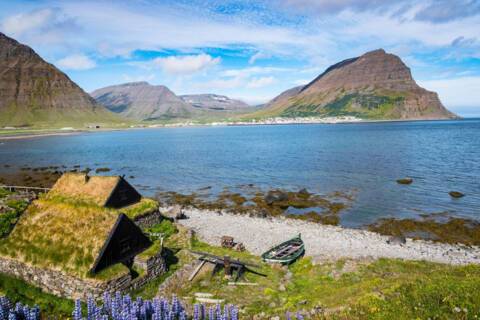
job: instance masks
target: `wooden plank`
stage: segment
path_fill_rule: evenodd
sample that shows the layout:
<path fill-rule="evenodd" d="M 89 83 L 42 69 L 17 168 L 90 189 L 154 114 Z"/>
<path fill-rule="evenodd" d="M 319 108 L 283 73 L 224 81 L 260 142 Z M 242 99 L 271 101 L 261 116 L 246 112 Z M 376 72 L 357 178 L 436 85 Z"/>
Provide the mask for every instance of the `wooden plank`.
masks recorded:
<path fill-rule="evenodd" d="M 206 262 L 205 260 L 202 260 L 200 263 L 193 272 L 190 276 L 188 280 L 191 281 L 192 281 L 197 274 L 199 272 Z"/>
<path fill-rule="evenodd" d="M 225 300 L 224 299 L 220 299 L 204 298 L 196 298 L 196 301 L 201 303 L 216 304 L 220 304 L 224 303 Z"/>
<path fill-rule="evenodd" d="M 228 285 L 233 286 L 258 286 L 258 283 L 242 282 L 228 282 Z"/>

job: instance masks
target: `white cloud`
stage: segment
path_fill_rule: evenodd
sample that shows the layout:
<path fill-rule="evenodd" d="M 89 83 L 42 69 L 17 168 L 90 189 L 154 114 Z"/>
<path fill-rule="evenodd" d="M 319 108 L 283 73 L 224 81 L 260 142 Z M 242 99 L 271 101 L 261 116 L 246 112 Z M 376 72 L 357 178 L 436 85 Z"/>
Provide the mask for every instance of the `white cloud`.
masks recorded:
<path fill-rule="evenodd" d="M 445 79 L 435 80 L 418 81 L 421 86 L 429 90 L 436 91 L 444 105 L 452 111 L 455 112 L 457 110 L 461 111 L 463 107 L 477 108 L 478 110 L 477 115 L 480 114 L 480 107 L 478 102 L 480 101 L 480 76 L 476 77 L 472 76 L 470 77 L 462 77 Z"/>
<path fill-rule="evenodd" d="M 275 78 L 272 76 L 268 76 L 270 77 L 265 77 L 255 78 L 251 79 L 247 84 L 247 87 L 250 88 L 259 88 L 267 86 L 272 84 L 275 83 Z"/>
<path fill-rule="evenodd" d="M 96 62 L 91 59 L 87 56 L 82 54 L 73 54 L 57 61 L 56 64 L 61 68 L 67 70 L 87 70 L 96 67 Z"/>
<path fill-rule="evenodd" d="M 220 63 L 221 59 L 219 57 L 215 58 L 209 55 L 203 53 L 198 55 L 178 56 L 171 56 L 163 58 L 157 58 L 151 61 L 151 65 L 160 67 L 166 73 L 178 75 L 191 74 L 207 69 Z"/>
<path fill-rule="evenodd" d="M 11 16 L 4 19 L 1 24 L 1 28 L 5 33 L 10 35 L 14 37 L 18 37 L 27 32 L 33 29 L 37 29 L 46 25 L 52 18 L 54 14 L 53 9 L 43 9 L 41 10 L 36 10 L 28 13 L 24 13 Z"/>
<path fill-rule="evenodd" d="M 305 85 L 312 81 L 314 79 L 298 79 L 292 82 L 297 86 L 304 85 Z"/>
<path fill-rule="evenodd" d="M 295 70 L 291 68 L 273 67 L 248 67 L 250 68 L 236 69 L 228 69 L 221 72 L 221 76 L 228 77 L 249 77 L 253 75 L 262 74 L 270 74 L 276 72 L 291 72 Z"/>
<path fill-rule="evenodd" d="M 264 52 L 260 51 L 250 57 L 248 62 L 250 63 L 248 64 L 253 64 L 258 60 L 268 58 L 272 57 L 271 56 L 271 54 L 268 54 Z"/>

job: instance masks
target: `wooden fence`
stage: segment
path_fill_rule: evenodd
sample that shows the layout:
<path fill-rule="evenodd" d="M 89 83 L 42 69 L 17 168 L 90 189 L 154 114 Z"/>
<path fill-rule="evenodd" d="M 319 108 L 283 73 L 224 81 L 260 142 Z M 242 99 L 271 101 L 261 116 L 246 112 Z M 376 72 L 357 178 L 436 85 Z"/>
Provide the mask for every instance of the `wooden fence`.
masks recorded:
<path fill-rule="evenodd" d="M 37 187 L 19 186 L 0 185 L 0 188 L 2 188 L 7 190 L 11 192 L 18 191 L 29 191 L 37 193 L 47 192 L 51 189 L 49 188 Z"/>

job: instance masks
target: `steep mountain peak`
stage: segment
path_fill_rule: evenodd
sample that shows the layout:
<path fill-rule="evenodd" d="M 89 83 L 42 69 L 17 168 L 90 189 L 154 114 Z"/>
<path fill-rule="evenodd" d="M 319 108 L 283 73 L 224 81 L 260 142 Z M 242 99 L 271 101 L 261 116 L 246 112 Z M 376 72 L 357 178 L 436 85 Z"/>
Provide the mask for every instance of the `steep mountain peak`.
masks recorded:
<path fill-rule="evenodd" d="M 34 50 L 1 33 L 0 35 L 0 125 L 15 126 L 46 125 L 50 126 L 60 124 L 79 125 L 99 121 L 115 121 L 119 119 L 102 107 L 97 105 L 95 101 L 77 85 L 65 74 L 52 65 L 43 60 Z"/>
<path fill-rule="evenodd" d="M 285 92 L 271 101 L 268 105 L 269 110 L 263 111 L 264 114 L 270 114 L 288 116 L 327 116 L 348 115 L 357 116 L 361 118 L 396 119 L 425 119 L 452 118 L 456 117 L 442 105 L 436 93 L 425 90 L 417 85 L 409 69 L 398 56 L 386 52 L 382 48 L 365 53 L 361 56 L 344 60 L 329 67 L 321 74 L 308 84 L 300 89 L 296 88 Z"/>

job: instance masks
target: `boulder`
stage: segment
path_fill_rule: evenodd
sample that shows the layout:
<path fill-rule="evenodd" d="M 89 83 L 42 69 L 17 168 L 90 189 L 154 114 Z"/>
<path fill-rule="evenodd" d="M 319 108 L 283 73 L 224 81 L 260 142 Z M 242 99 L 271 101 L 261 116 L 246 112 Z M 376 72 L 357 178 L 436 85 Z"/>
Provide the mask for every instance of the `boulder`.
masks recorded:
<path fill-rule="evenodd" d="M 395 181 L 399 184 L 408 185 L 412 183 L 413 181 L 413 179 L 411 178 L 401 178 L 403 179 L 399 179 Z"/>
<path fill-rule="evenodd" d="M 406 238 L 402 235 L 398 236 L 391 236 L 387 241 L 388 244 L 395 245 L 402 245 L 406 244 Z"/>
<path fill-rule="evenodd" d="M 456 198 L 460 198 L 466 196 L 462 193 L 457 191 L 450 191 L 449 194 L 451 197 Z"/>

